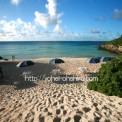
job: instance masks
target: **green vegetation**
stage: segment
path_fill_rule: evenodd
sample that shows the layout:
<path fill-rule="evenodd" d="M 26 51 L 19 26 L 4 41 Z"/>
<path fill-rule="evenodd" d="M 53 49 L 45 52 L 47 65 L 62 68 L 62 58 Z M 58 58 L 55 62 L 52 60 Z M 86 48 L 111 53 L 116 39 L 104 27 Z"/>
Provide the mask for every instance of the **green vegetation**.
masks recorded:
<path fill-rule="evenodd" d="M 88 89 L 97 91 L 103 93 L 107 95 L 114 96 L 114 95 L 117 96 L 122 97 L 122 57 L 119 57 L 115 59 L 110 62 L 106 62 L 108 63 L 102 65 L 98 74 L 98 77 L 99 81 L 92 81 L 88 83 L 87 87 Z"/>
<path fill-rule="evenodd" d="M 111 41 L 106 43 L 107 44 L 111 44 L 117 46 L 122 46 L 122 36 L 120 36 L 120 37 Z"/>

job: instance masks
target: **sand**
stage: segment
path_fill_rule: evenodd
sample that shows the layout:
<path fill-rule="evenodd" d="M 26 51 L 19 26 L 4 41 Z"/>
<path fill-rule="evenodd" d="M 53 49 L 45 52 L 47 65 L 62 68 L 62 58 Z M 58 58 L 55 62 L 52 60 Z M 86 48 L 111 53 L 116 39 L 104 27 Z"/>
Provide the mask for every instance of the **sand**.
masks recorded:
<path fill-rule="evenodd" d="M 65 62 L 64 64 L 56 65 L 50 65 L 46 63 L 51 59 L 34 59 L 34 61 L 38 63 L 30 67 L 24 68 L 18 68 L 15 66 L 19 61 L 13 61 L 15 62 L 9 61 L 1 61 L 0 64 L 3 69 L 4 79 L 0 79 L 1 84 L 0 85 L 0 122 L 109 122 L 107 121 L 114 122 L 122 122 L 122 98 L 114 96 L 106 96 L 103 94 L 87 89 L 86 85 L 87 85 L 88 81 L 80 82 L 82 81 L 76 82 L 58 82 L 42 80 L 36 81 L 27 81 L 20 75 L 25 71 L 31 71 L 33 76 L 41 75 L 52 76 L 51 71 L 56 68 L 61 69 L 61 75 L 78 76 L 86 76 L 89 74 L 78 73 L 78 69 L 80 66 L 84 66 L 88 68 L 91 73 L 95 70 L 101 67 L 102 63 L 96 64 L 90 64 L 86 63 L 86 58 L 63 58 Z"/>

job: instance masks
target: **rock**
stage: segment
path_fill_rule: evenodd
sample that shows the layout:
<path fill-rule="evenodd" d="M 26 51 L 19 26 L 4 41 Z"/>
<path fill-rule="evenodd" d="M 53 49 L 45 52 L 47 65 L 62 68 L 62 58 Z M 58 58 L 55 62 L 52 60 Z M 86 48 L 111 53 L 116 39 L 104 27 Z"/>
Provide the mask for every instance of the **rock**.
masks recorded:
<path fill-rule="evenodd" d="M 122 52 L 122 46 L 118 46 L 109 44 L 105 44 L 98 47 L 100 48 L 98 49 L 102 49 L 107 50 L 111 52 L 118 53 L 116 54 L 121 54 Z"/>
<path fill-rule="evenodd" d="M 118 54 L 122 54 L 122 36 L 120 36 L 120 37 L 111 41 L 99 46 L 99 49 L 107 50 L 111 52 L 117 53 Z"/>

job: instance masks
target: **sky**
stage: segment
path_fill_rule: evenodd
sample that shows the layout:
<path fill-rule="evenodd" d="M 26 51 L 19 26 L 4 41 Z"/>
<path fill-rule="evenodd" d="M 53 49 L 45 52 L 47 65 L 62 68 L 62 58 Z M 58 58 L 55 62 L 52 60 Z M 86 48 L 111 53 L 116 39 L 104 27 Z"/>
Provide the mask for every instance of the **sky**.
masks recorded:
<path fill-rule="evenodd" d="M 0 0 L 0 41 L 106 41 L 111 40 L 118 37 L 122 34 L 122 0 Z"/>

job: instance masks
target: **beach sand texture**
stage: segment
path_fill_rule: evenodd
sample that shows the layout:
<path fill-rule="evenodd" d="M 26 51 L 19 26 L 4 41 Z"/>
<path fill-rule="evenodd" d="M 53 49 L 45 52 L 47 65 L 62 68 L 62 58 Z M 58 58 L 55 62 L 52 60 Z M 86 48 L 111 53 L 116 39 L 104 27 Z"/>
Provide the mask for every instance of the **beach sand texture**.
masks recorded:
<path fill-rule="evenodd" d="M 0 79 L 1 82 L 0 87 L 0 122 L 100 122 L 122 122 L 122 98 L 117 97 L 113 96 L 106 96 L 100 93 L 90 90 L 86 89 L 87 81 L 82 82 L 70 83 L 72 82 L 66 83 L 59 83 L 48 81 L 42 80 L 35 82 L 24 81 L 24 78 L 20 75 L 25 71 L 31 71 L 33 75 L 37 76 L 38 75 L 45 75 L 50 76 L 50 72 L 57 67 L 57 68 L 61 69 L 61 73 L 64 75 L 84 76 L 84 74 L 79 74 L 77 69 L 81 66 L 86 66 L 91 72 L 101 67 L 101 63 L 97 64 L 90 64 L 86 63 L 86 58 L 64 58 L 65 64 L 54 65 L 46 64 L 50 59 L 35 59 L 36 64 L 30 67 L 24 68 L 16 68 L 17 62 L 2 62 L 1 60 L 0 64 L 3 68 L 4 80 Z"/>

